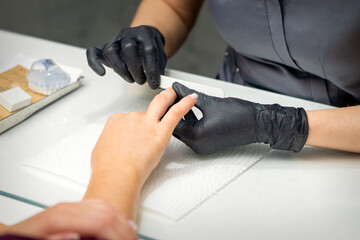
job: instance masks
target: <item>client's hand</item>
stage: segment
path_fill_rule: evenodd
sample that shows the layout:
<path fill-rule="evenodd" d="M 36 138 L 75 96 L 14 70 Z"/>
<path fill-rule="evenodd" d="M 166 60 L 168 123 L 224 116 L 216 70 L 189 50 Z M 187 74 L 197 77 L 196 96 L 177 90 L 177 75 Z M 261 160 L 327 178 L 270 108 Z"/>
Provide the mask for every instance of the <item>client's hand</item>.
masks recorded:
<path fill-rule="evenodd" d="M 134 229 L 131 224 L 129 224 L 128 219 L 114 207 L 105 200 L 95 199 L 74 203 L 60 203 L 18 224 L 1 229 L 0 235 L 7 234 L 18 235 L 36 238 L 39 239 L 77 239 L 81 236 L 93 237 L 97 239 L 137 239 Z"/>
<path fill-rule="evenodd" d="M 191 95 L 184 98 L 178 103 L 174 105 L 168 110 L 169 106 L 173 104 L 177 96 L 173 89 L 169 88 L 156 96 L 151 103 L 147 112 L 134 112 L 127 114 L 118 113 L 111 116 L 108 121 L 92 153 L 92 167 L 94 172 L 110 169 L 120 171 L 125 168 L 136 174 L 140 179 L 142 183 L 146 180 L 161 158 L 170 140 L 173 131 L 180 120 L 194 105 L 198 95 Z"/>
<path fill-rule="evenodd" d="M 198 95 L 189 93 L 189 96 L 185 96 L 178 103 L 174 104 L 177 95 L 173 89 L 169 88 L 156 96 L 151 103 L 147 112 L 135 112 L 127 114 L 118 113 L 111 116 L 106 124 L 100 137 L 92 152 L 92 168 L 93 172 L 91 178 L 87 191 L 84 198 L 103 198 L 108 200 L 131 219 L 135 219 L 137 207 L 140 191 L 144 183 L 158 163 L 164 152 L 170 140 L 173 131 L 180 120 L 194 105 Z"/>

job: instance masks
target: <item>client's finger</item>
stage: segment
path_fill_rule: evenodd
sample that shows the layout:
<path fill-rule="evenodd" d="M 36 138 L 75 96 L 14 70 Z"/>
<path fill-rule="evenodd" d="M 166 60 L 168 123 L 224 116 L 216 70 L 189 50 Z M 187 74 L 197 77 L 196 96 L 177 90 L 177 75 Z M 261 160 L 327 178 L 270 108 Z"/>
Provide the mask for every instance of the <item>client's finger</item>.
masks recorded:
<path fill-rule="evenodd" d="M 157 95 L 155 97 L 150 104 L 150 105 L 147 111 L 147 115 L 151 118 L 157 121 L 159 121 L 163 116 L 171 104 L 173 104 L 176 98 L 176 94 L 174 90 L 170 87 Z"/>
<path fill-rule="evenodd" d="M 193 93 L 183 98 L 177 103 L 172 106 L 164 116 L 161 121 L 160 124 L 167 132 L 168 133 L 172 133 L 174 130 L 179 121 L 181 120 L 183 116 L 187 114 L 195 104 L 197 100 L 197 96 L 198 97 L 196 93 Z"/>

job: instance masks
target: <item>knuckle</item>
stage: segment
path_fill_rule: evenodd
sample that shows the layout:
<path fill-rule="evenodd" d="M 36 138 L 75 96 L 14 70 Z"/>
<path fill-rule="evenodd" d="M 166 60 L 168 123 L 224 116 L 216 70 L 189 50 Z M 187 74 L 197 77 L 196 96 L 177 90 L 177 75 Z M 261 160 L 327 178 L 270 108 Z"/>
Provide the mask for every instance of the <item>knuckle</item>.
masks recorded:
<path fill-rule="evenodd" d="M 111 115 L 108 120 L 108 123 L 116 122 L 124 116 L 124 114 L 122 113 L 115 113 Z"/>
<path fill-rule="evenodd" d="M 157 51 L 156 47 L 153 45 L 149 45 L 145 47 L 144 48 L 143 50 L 146 55 L 148 55 L 155 56 Z"/>
<path fill-rule="evenodd" d="M 127 114 L 129 115 L 128 116 L 132 118 L 136 117 L 137 116 L 137 112 L 131 112 Z"/>
<path fill-rule="evenodd" d="M 158 101 L 163 102 L 167 102 L 169 100 L 169 96 L 163 92 L 159 94 L 156 96 L 156 97 Z"/>
<path fill-rule="evenodd" d="M 127 34 L 127 33 L 132 31 L 134 28 L 128 27 L 124 27 L 124 29 L 123 27 L 118 35 L 119 36 L 123 36 Z"/>
<path fill-rule="evenodd" d="M 131 112 L 127 114 L 127 116 L 130 120 L 132 122 L 136 121 L 136 119 L 137 119 L 144 113 L 139 111 L 137 112 Z"/>
<path fill-rule="evenodd" d="M 117 49 L 117 48 L 114 44 L 110 44 L 106 46 L 104 50 L 104 54 L 108 56 L 113 54 L 116 53 Z"/>
<path fill-rule="evenodd" d="M 175 116 L 179 116 L 182 115 L 182 109 L 180 107 L 175 105 L 175 107 L 174 105 L 171 109 L 171 114 Z"/>
<path fill-rule="evenodd" d="M 137 49 L 138 47 L 137 43 L 134 41 L 123 41 L 122 44 L 122 51 L 126 52 L 130 51 L 134 49 Z"/>

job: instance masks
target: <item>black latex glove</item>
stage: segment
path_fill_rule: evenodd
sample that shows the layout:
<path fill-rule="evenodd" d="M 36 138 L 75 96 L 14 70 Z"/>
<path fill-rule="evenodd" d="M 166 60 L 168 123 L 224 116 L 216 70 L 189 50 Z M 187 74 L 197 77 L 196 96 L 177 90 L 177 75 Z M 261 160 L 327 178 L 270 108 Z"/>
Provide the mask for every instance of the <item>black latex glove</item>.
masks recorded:
<path fill-rule="evenodd" d="M 159 87 L 160 81 L 160 74 L 164 74 L 164 70 L 166 65 L 167 59 L 164 49 L 164 38 L 160 32 L 155 28 L 150 26 L 131 27 L 123 28 L 121 31 L 112 41 L 104 45 L 88 48 L 86 52 L 89 66 L 99 75 L 102 76 L 105 74 L 105 68 L 101 65 L 103 64 L 111 68 L 129 83 L 135 82 L 141 85 L 147 81 L 151 89 L 155 89 Z"/>
<path fill-rule="evenodd" d="M 185 117 L 185 120 L 181 120 L 177 126 L 173 135 L 187 145 L 198 154 L 207 154 L 219 151 L 229 147 L 234 147 L 254 143 L 269 143 L 272 148 L 297 152 L 301 150 L 307 140 L 308 134 L 308 124 L 306 112 L 303 108 L 283 107 L 277 104 L 271 105 L 264 105 L 235 98 L 219 98 L 206 95 L 190 89 L 179 83 L 174 83 L 172 86 L 176 93 L 178 98 L 182 98 L 194 92 L 198 94 L 198 99 L 195 106 L 201 110 L 203 116 L 199 121 L 191 110 Z"/>

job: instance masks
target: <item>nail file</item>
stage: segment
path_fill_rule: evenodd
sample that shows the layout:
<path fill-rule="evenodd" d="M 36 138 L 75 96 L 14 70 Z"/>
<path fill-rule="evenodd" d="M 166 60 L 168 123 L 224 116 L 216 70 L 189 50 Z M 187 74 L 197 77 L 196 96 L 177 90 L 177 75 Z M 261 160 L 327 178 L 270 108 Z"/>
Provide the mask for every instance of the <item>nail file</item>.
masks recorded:
<path fill-rule="evenodd" d="M 191 89 L 193 89 L 199 92 L 212 96 L 223 98 L 225 97 L 224 91 L 222 89 L 205 85 L 195 83 L 183 80 L 177 79 L 170 77 L 161 75 L 160 84 L 160 88 L 165 89 L 171 87 L 174 82 L 178 82 L 182 84 Z"/>

